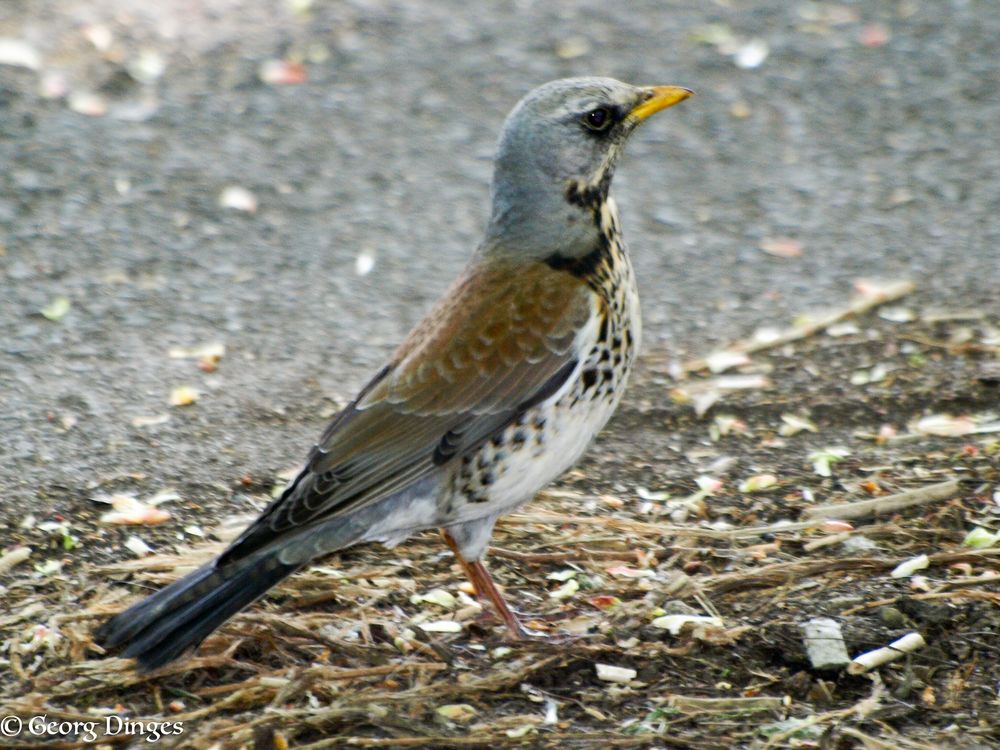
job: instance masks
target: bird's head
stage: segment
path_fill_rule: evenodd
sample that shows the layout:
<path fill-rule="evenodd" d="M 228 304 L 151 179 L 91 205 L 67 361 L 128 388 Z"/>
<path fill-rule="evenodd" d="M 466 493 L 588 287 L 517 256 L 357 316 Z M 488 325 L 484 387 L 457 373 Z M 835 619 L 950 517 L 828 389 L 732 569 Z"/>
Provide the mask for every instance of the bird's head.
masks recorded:
<path fill-rule="evenodd" d="M 489 235 L 505 245 L 530 241 L 539 253 L 563 251 L 587 244 L 588 235 L 593 233 L 592 211 L 605 199 L 624 143 L 639 124 L 653 114 L 688 98 L 693 92 L 677 86 L 637 87 L 610 78 L 574 78 L 554 81 L 533 90 L 519 102 L 506 119 L 498 144 L 493 185 L 493 210 Z"/>

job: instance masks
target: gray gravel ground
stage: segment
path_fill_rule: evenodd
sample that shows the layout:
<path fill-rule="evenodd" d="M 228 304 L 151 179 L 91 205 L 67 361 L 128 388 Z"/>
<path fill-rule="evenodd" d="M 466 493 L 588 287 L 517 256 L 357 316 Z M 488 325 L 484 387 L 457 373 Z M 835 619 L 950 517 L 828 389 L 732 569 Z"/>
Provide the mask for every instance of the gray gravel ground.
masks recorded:
<path fill-rule="evenodd" d="M 275 473 L 298 462 L 328 415 L 361 384 L 455 274 L 478 239 L 486 214 L 491 150 L 504 115 L 523 93 L 545 80 L 584 73 L 691 86 L 699 96 L 653 121 L 634 140 L 616 182 L 625 227 L 640 274 L 649 349 L 691 356 L 804 310 L 842 304 L 858 277 L 915 279 L 924 305 L 999 310 L 1000 175 L 1000 8 L 987 0 L 925 3 L 683 2 L 331 2 L 316 0 L 305 15 L 274 2 L 9 0 L 0 5 L 0 36 L 29 40 L 42 54 L 42 71 L 0 65 L 0 332 L 0 518 L 88 513 L 96 483 L 112 488 L 139 481 L 143 492 L 178 484 L 206 507 L 226 500 L 242 476 L 250 486 L 269 487 Z M 38 94 L 40 76 L 61 70 L 71 90 L 99 91 L 108 101 L 108 114 L 91 118 Z M 726 51 L 704 40 L 706 23 L 726 27 L 741 43 L 762 39 L 770 53 L 758 68 L 741 69 Z M 261 61 L 304 53 L 309 80 L 300 86 L 264 85 L 256 75 Z M 229 349 L 214 375 L 166 356 L 169 348 L 219 340 Z M 156 50 L 167 66 L 156 82 L 139 84 L 124 71 L 144 50 Z M 255 215 L 220 208 L 217 197 L 227 185 L 245 186 L 260 199 Z M 800 258 L 774 258 L 757 249 L 762 239 L 791 236 L 804 247 Z M 198 405 L 183 409 L 168 406 L 170 389 L 186 383 L 203 391 Z M 102 55 L 81 31 L 95 22 L 112 31 L 111 46 Z M 73 305 L 61 322 L 48 321 L 37 311 L 60 295 Z M 663 387 L 650 377 L 635 384 L 631 398 L 658 399 Z M 354 260 L 362 250 L 377 254 L 373 272 L 358 277 Z M 164 426 L 136 428 L 133 417 L 170 413 Z"/>

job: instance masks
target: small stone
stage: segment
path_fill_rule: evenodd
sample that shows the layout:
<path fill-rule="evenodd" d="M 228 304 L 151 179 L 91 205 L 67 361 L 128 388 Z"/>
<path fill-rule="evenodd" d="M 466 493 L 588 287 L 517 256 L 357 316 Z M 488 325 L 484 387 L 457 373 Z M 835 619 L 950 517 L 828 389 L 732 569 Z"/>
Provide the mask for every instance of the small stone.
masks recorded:
<path fill-rule="evenodd" d="M 846 649 L 840 624 L 836 621 L 830 618 L 821 617 L 810 620 L 802 626 L 805 648 L 814 669 L 835 669 L 843 666 L 850 662 L 850 657 Z"/>

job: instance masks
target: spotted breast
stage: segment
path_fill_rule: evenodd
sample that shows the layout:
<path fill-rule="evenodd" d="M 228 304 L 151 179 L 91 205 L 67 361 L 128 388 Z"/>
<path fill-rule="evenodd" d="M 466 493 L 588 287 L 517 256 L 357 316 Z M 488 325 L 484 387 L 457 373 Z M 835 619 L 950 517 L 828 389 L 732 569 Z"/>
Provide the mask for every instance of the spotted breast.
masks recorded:
<path fill-rule="evenodd" d="M 589 322 L 581 329 L 573 346 L 577 353 L 575 370 L 555 394 L 526 410 L 476 450 L 458 460 L 439 501 L 441 514 L 455 524 L 488 514 L 492 519 L 530 500 L 536 489 L 549 483 L 574 464 L 614 412 L 621 397 L 640 344 L 641 318 L 634 271 L 621 237 L 616 207 L 611 197 L 593 203 L 594 220 L 600 229 L 600 243 L 590 254 L 572 260 L 553 256 L 545 261 L 552 268 L 579 278 L 591 291 L 592 311 Z"/>

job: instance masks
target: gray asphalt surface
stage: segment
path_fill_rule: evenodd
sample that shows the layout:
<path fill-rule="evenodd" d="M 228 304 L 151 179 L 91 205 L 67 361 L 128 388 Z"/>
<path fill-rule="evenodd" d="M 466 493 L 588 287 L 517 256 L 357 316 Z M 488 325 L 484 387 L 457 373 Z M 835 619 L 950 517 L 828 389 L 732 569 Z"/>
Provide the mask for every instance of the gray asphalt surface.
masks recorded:
<path fill-rule="evenodd" d="M 351 396 L 457 272 L 479 236 L 486 216 L 492 146 L 505 113 L 531 87 L 557 77 L 588 74 L 690 86 L 699 96 L 651 121 L 635 139 L 615 181 L 617 198 L 640 277 L 647 346 L 692 355 L 802 311 L 843 304 L 857 277 L 915 279 L 923 306 L 1000 308 L 1000 98 L 1000 9 L 993 2 L 737 3 L 669 2 L 315 2 L 305 16 L 265 0 L 153 3 L 11 0 L 0 5 L 0 36 L 29 40 L 42 54 L 42 71 L 62 70 L 72 89 L 100 90 L 110 103 L 107 115 L 91 118 L 38 94 L 40 72 L 0 65 L 0 490 L 6 519 L 84 512 L 98 482 L 142 471 L 142 492 L 181 482 L 187 497 L 224 498 L 244 474 L 262 482 L 300 459 L 337 402 Z M 741 41 L 764 40 L 770 53 L 758 68 L 744 69 L 704 38 L 706 24 L 722 24 Z M 308 82 L 291 86 L 264 85 L 256 74 L 262 60 L 306 53 Z M 214 375 L 167 356 L 168 348 L 219 340 L 229 349 Z M 167 62 L 162 77 L 145 86 L 129 79 L 122 67 L 148 47 Z M 260 199 L 255 215 L 219 207 L 218 196 L 228 184 L 246 187 Z M 774 258 L 757 249 L 763 238 L 792 237 L 803 244 L 802 258 Z M 80 31 L 88 23 L 104 23 L 113 33 L 111 52 L 102 56 Z M 197 406 L 170 408 L 170 389 L 186 383 L 203 391 Z M 37 312 L 60 294 L 73 303 L 63 320 L 52 323 Z M 376 253 L 374 271 L 358 277 L 354 260 L 361 251 Z M 171 413 L 168 424 L 137 429 L 133 417 Z M 880 29 L 889 31 L 884 45 L 862 44 Z M 650 399 L 659 386 L 635 384 Z"/>

